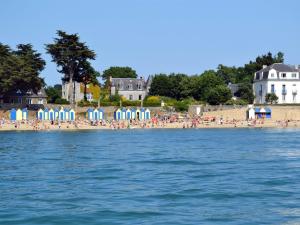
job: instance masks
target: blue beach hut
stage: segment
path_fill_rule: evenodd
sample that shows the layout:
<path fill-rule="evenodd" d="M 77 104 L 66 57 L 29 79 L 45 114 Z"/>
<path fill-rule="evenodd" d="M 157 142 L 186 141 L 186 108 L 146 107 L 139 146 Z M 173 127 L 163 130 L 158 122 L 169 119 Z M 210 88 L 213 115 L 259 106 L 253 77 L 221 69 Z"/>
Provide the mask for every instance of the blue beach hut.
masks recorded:
<path fill-rule="evenodd" d="M 141 111 L 138 107 L 136 110 L 136 114 L 134 115 L 136 115 L 135 119 L 141 120 Z"/>
<path fill-rule="evenodd" d="M 49 110 L 50 109 L 46 108 L 44 110 L 44 120 L 49 120 Z"/>
<path fill-rule="evenodd" d="M 149 109 L 147 108 L 145 111 L 145 118 L 146 120 L 150 120 L 151 118 L 151 114 Z"/>
<path fill-rule="evenodd" d="M 144 120 L 145 118 L 145 108 L 141 108 L 140 120 Z"/>
<path fill-rule="evenodd" d="M 93 119 L 97 121 L 99 120 L 99 112 L 97 108 L 96 107 L 93 111 Z"/>
<path fill-rule="evenodd" d="M 58 119 L 61 121 L 64 121 L 65 119 L 65 112 L 63 108 L 62 107 L 59 111 L 59 115 Z"/>
<path fill-rule="evenodd" d="M 71 109 L 65 108 L 64 111 L 65 114 L 63 115 L 65 116 L 64 120 L 69 121 L 70 119 L 70 114 L 69 116 L 70 110 Z"/>
<path fill-rule="evenodd" d="M 54 111 L 55 110 L 51 109 L 49 111 L 49 120 L 53 121 L 55 119 L 54 115 Z"/>
<path fill-rule="evenodd" d="M 131 110 L 128 108 L 126 111 L 126 119 L 129 120 L 131 119 Z"/>
<path fill-rule="evenodd" d="M 114 119 L 117 120 L 121 120 L 122 118 L 122 111 L 119 107 L 114 113 Z"/>
<path fill-rule="evenodd" d="M 127 112 L 126 108 L 123 108 L 122 111 L 122 115 L 121 119 L 124 120 L 126 120 L 126 110 Z"/>
<path fill-rule="evenodd" d="M 70 121 L 74 121 L 75 119 L 75 110 L 74 109 L 70 109 L 69 112 L 69 119 Z"/>
<path fill-rule="evenodd" d="M 37 119 L 40 120 L 44 120 L 44 110 L 43 109 L 39 109 L 37 113 Z"/>
<path fill-rule="evenodd" d="M 95 120 L 94 119 L 93 113 L 95 111 L 91 108 L 88 108 L 87 113 L 87 119 L 93 121 L 91 120 Z"/>
<path fill-rule="evenodd" d="M 272 112 L 270 108 L 267 108 L 265 109 L 266 113 L 266 118 L 271 118 L 271 114 Z"/>
<path fill-rule="evenodd" d="M 10 120 L 15 121 L 17 117 L 16 114 L 16 109 L 14 108 L 13 107 L 10 111 Z"/>
<path fill-rule="evenodd" d="M 56 108 L 54 110 L 54 120 L 58 120 L 59 118 L 59 110 L 60 109 Z"/>
<path fill-rule="evenodd" d="M 131 119 L 136 119 L 136 109 L 135 108 L 131 108 Z"/>
<path fill-rule="evenodd" d="M 23 108 L 22 111 L 22 119 L 24 120 L 28 120 L 28 112 L 27 108 Z"/>
<path fill-rule="evenodd" d="M 100 108 L 98 109 L 99 115 L 99 120 L 104 120 L 104 110 Z"/>

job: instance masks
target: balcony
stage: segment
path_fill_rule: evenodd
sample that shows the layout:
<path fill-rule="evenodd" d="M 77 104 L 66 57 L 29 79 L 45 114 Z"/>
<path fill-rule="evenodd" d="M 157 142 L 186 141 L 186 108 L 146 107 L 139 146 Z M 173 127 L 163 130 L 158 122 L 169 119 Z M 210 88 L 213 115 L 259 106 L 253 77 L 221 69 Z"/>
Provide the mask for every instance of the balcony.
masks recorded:
<path fill-rule="evenodd" d="M 286 95 L 287 94 L 287 90 L 283 89 L 282 91 L 282 95 Z"/>

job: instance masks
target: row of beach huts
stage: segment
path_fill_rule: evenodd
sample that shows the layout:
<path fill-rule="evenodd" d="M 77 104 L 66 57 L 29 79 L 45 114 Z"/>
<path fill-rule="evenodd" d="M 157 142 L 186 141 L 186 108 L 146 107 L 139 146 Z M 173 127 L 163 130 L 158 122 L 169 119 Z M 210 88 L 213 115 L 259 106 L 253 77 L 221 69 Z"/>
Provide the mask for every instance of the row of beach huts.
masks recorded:
<path fill-rule="evenodd" d="M 65 108 L 61 107 L 59 110 L 58 108 L 52 109 L 44 108 L 46 109 L 39 109 L 36 113 L 36 118 L 39 120 L 47 120 L 51 121 L 55 120 L 64 121 L 74 121 L 76 118 L 76 113 L 74 109 Z M 114 111 L 114 120 L 129 120 L 133 119 L 142 120 L 147 120 L 151 119 L 151 113 L 149 109 L 145 108 L 119 108 Z M 104 109 L 100 108 L 89 108 L 86 113 L 86 118 L 91 121 L 96 121 L 103 120 L 106 118 L 105 114 Z M 19 109 L 14 109 L 14 108 L 10 110 L 10 120 L 15 121 L 28 120 L 28 112 L 27 108 Z"/>

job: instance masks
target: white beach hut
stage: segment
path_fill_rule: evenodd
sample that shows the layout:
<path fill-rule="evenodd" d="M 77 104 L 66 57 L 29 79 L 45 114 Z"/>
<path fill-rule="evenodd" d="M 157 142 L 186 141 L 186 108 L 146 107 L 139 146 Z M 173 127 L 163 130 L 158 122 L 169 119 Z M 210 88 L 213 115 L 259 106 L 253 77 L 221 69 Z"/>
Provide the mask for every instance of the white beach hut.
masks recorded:
<path fill-rule="evenodd" d="M 16 114 L 16 120 L 20 121 L 21 119 L 22 121 L 22 110 L 21 109 L 17 109 Z"/>

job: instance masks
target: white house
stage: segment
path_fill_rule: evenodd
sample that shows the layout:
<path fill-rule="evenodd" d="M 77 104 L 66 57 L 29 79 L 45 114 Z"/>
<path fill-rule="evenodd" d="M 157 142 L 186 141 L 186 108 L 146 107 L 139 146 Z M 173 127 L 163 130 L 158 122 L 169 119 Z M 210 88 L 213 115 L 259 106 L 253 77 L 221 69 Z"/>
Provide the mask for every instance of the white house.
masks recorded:
<path fill-rule="evenodd" d="M 281 63 L 276 63 L 269 66 L 265 66 L 254 74 L 254 78 L 253 89 L 255 97 L 254 102 L 256 104 L 266 104 L 265 97 L 267 93 L 275 93 L 278 98 L 278 103 L 280 104 L 289 103 L 287 104 L 294 103 L 300 103 L 300 70 L 298 65 L 294 66 L 288 65 Z"/>

